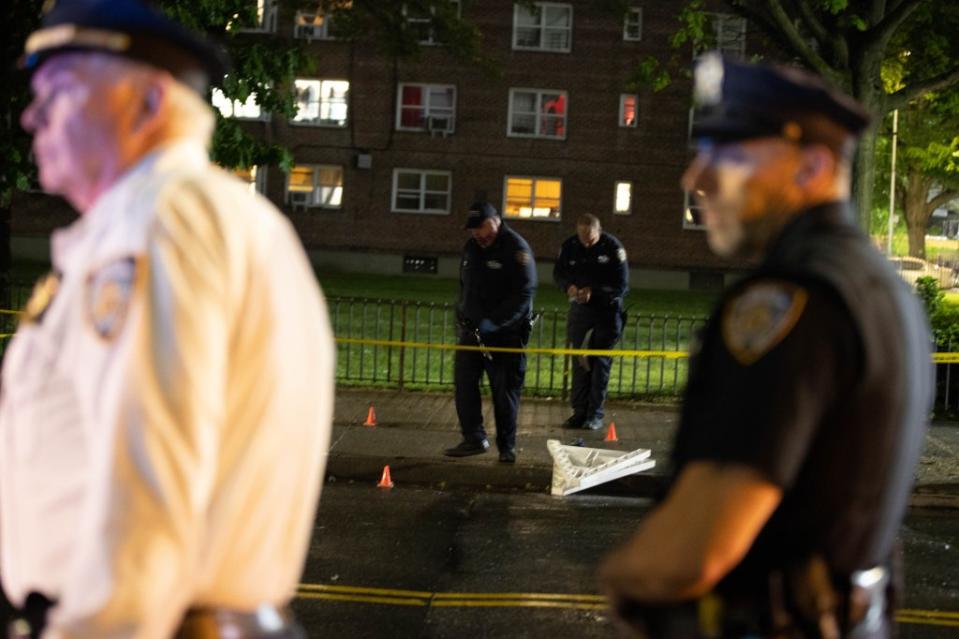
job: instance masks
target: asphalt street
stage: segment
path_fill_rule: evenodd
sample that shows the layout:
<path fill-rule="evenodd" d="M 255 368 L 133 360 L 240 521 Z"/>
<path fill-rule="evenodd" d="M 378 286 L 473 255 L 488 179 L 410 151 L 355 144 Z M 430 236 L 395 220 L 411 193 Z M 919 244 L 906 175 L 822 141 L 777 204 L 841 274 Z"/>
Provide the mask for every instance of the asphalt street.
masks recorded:
<path fill-rule="evenodd" d="M 562 499 L 536 493 L 508 493 L 466 489 L 440 490 L 399 486 L 391 490 L 376 489 L 370 482 L 340 480 L 327 484 L 295 610 L 312 638 L 462 638 L 617 637 L 597 590 L 593 573 L 601 556 L 635 527 L 649 508 L 648 500 L 629 497 L 585 494 Z M 902 639 L 942 639 L 959 636 L 959 521 L 952 510 L 911 510 L 902 534 L 907 564 L 907 594 L 900 607 Z"/>

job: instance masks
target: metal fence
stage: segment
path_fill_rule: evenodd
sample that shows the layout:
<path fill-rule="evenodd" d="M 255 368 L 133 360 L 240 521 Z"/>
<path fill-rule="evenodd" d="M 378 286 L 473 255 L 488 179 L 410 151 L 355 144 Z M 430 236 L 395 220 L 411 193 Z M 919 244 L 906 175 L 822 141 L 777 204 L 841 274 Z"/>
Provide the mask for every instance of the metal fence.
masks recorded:
<path fill-rule="evenodd" d="M 335 297 L 328 300 L 335 334 L 341 338 L 452 345 L 456 343 L 455 313 L 453 305 L 409 301 Z M 338 379 L 341 383 L 411 389 L 450 388 L 453 383 L 453 351 L 417 347 L 343 343 L 338 346 Z M 687 369 L 687 360 L 661 356 L 648 358 L 618 357 L 614 359 L 608 393 L 614 397 L 646 398 L 678 396 L 685 384 Z M 628 350 L 687 352 L 694 333 L 704 325 L 706 318 L 662 315 L 635 315 L 629 317 L 619 347 Z M 572 361 L 568 355 L 533 353 L 528 358 L 524 392 L 544 396 L 566 397 L 569 390 Z M 540 316 L 533 328 L 529 345 L 533 348 L 561 349 L 566 347 L 566 310 L 547 309 L 538 311 Z"/>
<path fill-rule="evenodd" d="M 342 297 L 332 297 L 327 302 L 337 338 L 347 338 L 451 345 L 456 343 L 455 316 L 453 305 L 411 301 Z M 339 384 L 416 390 L 449 389 L 453 384 L 453 350 L 342 343 L 338 347 L 337 378 Z M 631 399 L 678 399 L 686 382 L 688 367 L 686 358 L 654 357 L 614 357 L 609 386 L 610 397 Z M 692 338 L 705 324 L 706 318 L 674 315 L 630 314 L 617 348 L 625 350 L 687 352 Z M 570 356 L 534 353 L 529 356 L 524 393 L 542 396 L 566 398 L 569 391 L 573 363 Z M 935 411 L 941 416 L 959 417 L 959 364 L 935 363 L 936 379 Z M 566 347 L 566 310 L 545 309 L 533 329 L 529 347 L 556 349 Z M 16 283 L 9 287 L 7 299 L 0 301 L 2 308 L 21 310 L 29 297 L 32 285 Z M 16 331 L 17 316 L 0 313 L 0 335 Z M 959 352 L 959 343 L 950 342 L 939 344 L 938 352 Z M 9 340 L 0 338 L 0 359 Z"/>

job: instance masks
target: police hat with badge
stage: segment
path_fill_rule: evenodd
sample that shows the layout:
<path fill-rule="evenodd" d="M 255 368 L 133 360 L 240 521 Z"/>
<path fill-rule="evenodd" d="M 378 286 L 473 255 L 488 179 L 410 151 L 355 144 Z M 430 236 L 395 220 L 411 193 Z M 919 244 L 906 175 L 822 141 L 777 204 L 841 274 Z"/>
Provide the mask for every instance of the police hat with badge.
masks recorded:
<path fill-rule="evenodd" d="M 66 52 L 86 51 L 107 53 L 139 61 L 169 72 L 180 81 L 205 96 L 210 84 L 218 85 L 229 69 L 229 59 L 222 48 L 167 17 L 145 0 L 55 0 L 47 2 L 41 28 L 29 35 L 19 66 L 32 73 L 53 56 Z"/>
<path fill-rule="evenodd" d="M 472 204 L 469 209 L 467 219 L 465 226 L 466 229 L 474 229 L 478 228 L 488 219 L 499 218 L 499 214 L 494 206 L 488 202 L 484 201 L 479 201 Z"/>
<path fill-rule="evenodd" d="M 849 96 L 831 87 L 821 77 L 793 67 L 736 62 L 713 51 L 698 59 L 694 74 L 694 116 L 691 137 L 696 140 L 720 144 L 764 137 L 780 137 L 802 144 L 821 143 L 844 153 L 851 151 L 852 145 L 873 119 L 865 108 Z"/>

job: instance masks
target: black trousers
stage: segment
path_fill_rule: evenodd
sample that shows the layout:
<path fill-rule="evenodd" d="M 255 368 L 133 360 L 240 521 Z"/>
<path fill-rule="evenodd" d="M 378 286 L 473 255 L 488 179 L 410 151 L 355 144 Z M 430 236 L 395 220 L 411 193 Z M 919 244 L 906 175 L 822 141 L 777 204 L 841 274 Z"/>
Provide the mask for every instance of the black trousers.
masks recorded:
<path fill-rule="evenodd" d="M 496 443 L 500 451 L 515 448 L 517 417 L 526 368 L 526 355 L 518 353 L 492 353 L 492 359 L 487 359 L 479 351 L 456 351 L 454 362 L 455 404 L 462 434 L 465 440 L 477 442 L 488 438 L 483 423 L 480 383 L 483 373 L 487 375 L 491 389 L 496 429 Z M 522 348 L 524 344 L 521 336 L 515 333 L 484 335 L 485 346 Z M 458 344 L 476 346 L 478 342 L 472 332 L 461 331 Z"/>
<path fill-rule="evenodd" d="M 583 365 L 579 357 L 573 359 L 572 370 L 571 404 L 574 414 L 586 420 L 604 417 L 604 407 L 612 363 L 612 357 L 588 357 L 589 371 Z M 602 308 L 594 308 L 587 305 L 572 303 L 568 314 L 567 335 L 572 348 L 581 348 L 588 331 L 593 330 L 588 346 L 592 349 L 610 349 L 619 341 L 623 329 L 621 312 L 618 306 Z"/>

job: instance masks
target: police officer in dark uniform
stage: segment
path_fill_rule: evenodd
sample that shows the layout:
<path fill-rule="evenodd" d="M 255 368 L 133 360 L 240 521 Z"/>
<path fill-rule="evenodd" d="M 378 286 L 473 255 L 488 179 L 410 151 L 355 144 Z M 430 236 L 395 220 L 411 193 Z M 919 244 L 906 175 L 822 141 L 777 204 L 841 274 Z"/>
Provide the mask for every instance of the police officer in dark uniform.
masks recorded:
<path fill-rule="evenodd" d="M 570 299 L 567 328 L 568 340 L 573 348 L 594 349 L 611 349 L 620 338 L 623 328 L 623 299 L 628 290 L 628 268 L 626 251 L 618 239 L 602 230 L 599 219 L 591 214 L 583 214 L 577 221 L 577 234 L 567 239 L 563 244 L 553 270 L 554 282 Z M 595 431 L 603 426 L 603 410 L 612 362 L 612 357 L 577 357 L 573 366 L 571 403 L 574 414 L 563 424 L 567 428 L 585 428 Z"/>
<path fill-rule="evenodd" d="M 530 247 L 521 236 L 505 224 L 493 206 L 487 202 L 476 202 L 470 209 L 466 225 L 472 236 L 465 245 L 460 271 L 460 296 L 457 304 L 458 344 L 483 349 L 457 351 L 455 357 L 455 403 L 463 439 L 461 443 L 444 451 L 447 456 L 460 457 L 484 453 L 489 447 L 483 421 L 479 384 L 484 371 L 489 378 L 496 422 L 496 441 L 501 462 L 514 464 L 516 457 L 516 423 L 526 366 L 525 353 L 491 352 L 486 347 L 523 348 L 528 341 L 533 302 L 537 281 L 534 258 Z"/>
<path fill-rule="evenodd" d="M 633 537 L 606 559 L 599 576 L 618 618 L 641 637 L 847 637 L 881 639 L 892 634 L 896 535 L 906 508 L 932 402 L 931 342 L 925 316 L 914 295 L 856 226 L 849 206 L 850 162 L 856 140 L 870 119 L 859 105 L 812 75 L 795 69 L 733 63 L 711 53 L 698 64 L 695 77 L 696 117 L 692 131 L 699 151 L 681 180 L 702 206 L 709 245 L 720 256 L 757 256 L 759 267 L 722 297 L 692 358 L 681 421 L 672 458 L 674 473 L 669 494 Z"/>

